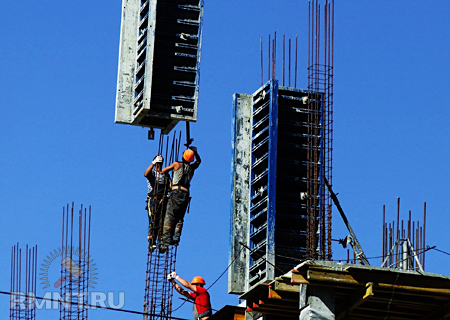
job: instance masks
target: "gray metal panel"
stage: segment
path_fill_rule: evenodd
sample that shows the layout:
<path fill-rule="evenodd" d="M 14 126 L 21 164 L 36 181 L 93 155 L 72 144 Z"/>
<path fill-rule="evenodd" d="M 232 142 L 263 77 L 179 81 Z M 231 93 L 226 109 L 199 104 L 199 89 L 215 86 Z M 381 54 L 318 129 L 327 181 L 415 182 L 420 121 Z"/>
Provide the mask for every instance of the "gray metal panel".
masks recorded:
<path fill-rule="evenodd" d="M 123 0 L 122 5 L 121 33 L 120 38 L 118 72 L 116 102 L 115 121 L 117 123 L 131 124 L 132 119 L 131 114 L 131 110 L 134 98 L 134 78 L 135 68 L 137 28 L 138 20 L 139 4 L 140 0 Z"/>
<path fill-rule="evenodd" d="M 231 241 L 230 262 L 235 259 L 228 271 L 228 293 L 241 294 L 248 290 L 248 251 L 238 242 L 241 242 L 248 246 L 250 194 L 251 142 L 252 108 L 252 95 L 240 94 L 233 95 L 233 102 L 232 147 L 232 161 L 231 165 L 232 169 L 231 186 L 232 190 L 231 195 Z"/>
<path fill-rule="evenodd" d="M 200 60 L 203 20 L 203 0 L 123 0 L 122 25 L 119 64 L 118 87 L 116 109 L 116 122 L 160 129 L 166 134 L 180 121 L 196 121 L 198 101 Z"/>
<path fill-rule="evenodd" d="M 277 192 L 277 171 L 278 131 L 278 80 L 272 80 L 270 91 L 270 100 L 269 131 L 269 148 L 268 171 L 268 205 L 267 228 L 266 271 L 266 279 L 275 279 L 275 271 L 274 267 L 275 263 L 275 256 L 276 252 L 275 247 L 275 232 L 277 213 L 276 207 L 277 201 L 276 202 Z"/>
<path fill-rule="evenodd" d="M 146 53 L 145 66 L 144 84 L 143 93 L 143 103 L 142 107 L 137 111 L 133 105 L 133 123 L 138 125 L 150 109 L 151 94 L 153 71 L 155 41 L 156 21 L 156 12 L 157 0 L 150 0 L 149 4 L 149 8 L 148 20 Z M 136 60 L 136 66 L 139 64 Z"/>

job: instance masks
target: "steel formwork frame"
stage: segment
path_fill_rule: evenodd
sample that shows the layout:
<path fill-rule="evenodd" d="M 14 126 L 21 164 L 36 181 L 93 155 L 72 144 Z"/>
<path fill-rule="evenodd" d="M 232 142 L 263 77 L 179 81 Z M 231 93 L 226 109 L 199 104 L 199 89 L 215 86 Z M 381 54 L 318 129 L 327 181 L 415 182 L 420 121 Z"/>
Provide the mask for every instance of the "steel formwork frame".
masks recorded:
<path fill-rule="evenodd" d="M 271 279 L 290 270 L 298 260 L 306 258 L 307 252 L 307 222 L 308 204 L 301 194 L 307 194 L 308 178 L 307 174 L 311 165 L 308 155 L 315 157 L 318 172 L 327 155 L 322 143 L 311 145 L 311 128 L 318 130 L 322 127 L 323 111 L 323 93 L 312 94 L 305 90 L 279 86 L 278 81 L 271 79 L 252 95 L 235 94 L 233 107 L 234 113 L 232 142 L 233 146 L 232 173 L 231 259 L 235 259 L 236 268 L 229 272 L 229 293 L 241 293 L 264 280 Z M 248 246 L 250 251 L 246 256 L 240 250 L 243 245 Z M 316 212 L 324 211 L 319 201 L 316 208 Z M 308 103 L 308 99 L 313 98 L 318 102 L 314 105 Z M 324 183 L 323 179 L 316 179 L 314 183 Z M 315 136 L 321 141 L 320 132 Z M 242 269 L 248 270 L 242 275 Z M 316 189 L 321 190 L 320 184 Z"/>
<path fill-rule="evenodd" d="M 196 121 L 199 89 L 202 34 L 203 20 L 203 0 L 123 0 L 123 4 L 119 56 L 115 122 L 161 129 L 163 134 L 168 134 L 179 121 Z"/>
<path fill-rule="evenodd" d="M 288 87 L 284 87 L 286 70 L 286 39 L 283 33 L 282 86 L 276 81 L 277 34 L 268 38 L 267 84 L 263 84 L 264 75 L 263 42 L 260 38 L 261 74 L 261 88 L 252 95 L 235 94 L 233 100 L 231 200 L 231 243 L 230 260 L 233 264 L 229 271 L 228 292 L 237 294 L 245 292 L 262 281 L 273 278 L 289 265 L 284 259 L 309 259 L 332 260 L 331 242 L 332 200 L 330 192 L 326 186 L 327 181 L 332 185 L 333 115 L 333 60 L 334 26 L 334 0 L 310 0 L 308 26 L 308 90 L 297 89 L 297 35 L 295 41 L 294 89 L 291 85 L 291 38 L 288 43 Z M 283 104 L 290 100 L 307 106 L 291 105 L 292 110 L 308 117 L 297 122 L 298 126 L 288 127 L 292 134 L 284 147 L 285 137 L 280 135 Z M 296 159 L 291 159 L 292 154 L 280 155 L 280 151 L 289 147 L 291 140 L 297 141 L 301 147 Z M 289 166 L 289 161 L 301 167 L 297 182 L 286 179 L 286 169 L 296 171 Z M 297 246 L 290 244 L 283 248 L 280 244 L 290 231 Z M 285 185 L 294 186 L 292 192 L 282 189 Z M 296 225 L 297 229 L 282 229 L 286 226 Z M 263 107 L 267 107 L 266 114 L 261 118 Z M 250 252 L 241 252 L 244 247 Z M 264 155 L 257 155 L 262 149 Z M 296 213 L 288 215 L 291 209 Z M 322 12 L 320 2 L 324 2 Z"/>
<path fill-rule="evenodd" d="M 22 249 L 19 248 L 19 242 L 11 248 L 11 272 L 10 295 L 10 320 L 17 320 L 22 319 L 31 320 L 35 319 L 36 313 L 35 303 L 36 299 L 36 291 L 37 257 L 37 245 L 29 249 L 26 244 L 25 257 L 25 262 L 24 269 L 22 269 Z"/>

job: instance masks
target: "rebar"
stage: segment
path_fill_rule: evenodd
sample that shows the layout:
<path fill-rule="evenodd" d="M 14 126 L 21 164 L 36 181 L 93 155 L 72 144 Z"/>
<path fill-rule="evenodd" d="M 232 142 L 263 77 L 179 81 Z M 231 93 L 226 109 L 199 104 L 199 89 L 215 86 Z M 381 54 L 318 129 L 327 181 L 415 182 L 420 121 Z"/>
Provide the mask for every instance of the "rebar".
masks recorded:
<path fill-rule="evenodd" d="M 310 0 L 309 4 L 308 25 L 308 108 L 307 161 L 307 190 L 308 194 L 307 203 L 308 212 L 307 217 L 307 257 L 313 259 L 330 260 L 332 256 L 331 243 L 331 210 L 332 200 L 329 192 L 325 185 L 325 178 L 332 186 L 333 97 L 333 64 L 334 30 L 334 1 L 325 1 L 323 11 L 319 0 Z"/>
<path fill-rule="evenodd" d="M 260 60 L 261 66 L 261 87 L 263 84 L 263 52 L 262 37 L 260 39 L 260 58 L 261 62 Z"/>
<path fill-rule="evenodd" d="M 284 87 L 286 83 L 286 68 L 287 70 L 287 79 L 288 77 L 287 85 L 291 88 L 292 72 L 292 52 L 291 39 L 288 39 L 288 46 L 287 50 L 288 60 L 286 64 L 286 37 L 283 33 L 282 60 L 282 78 L 281 83 Z M 268 36 L 268 57 L 267 70 L 268 74 L 266 80 L 275 79 L 276 75 L 276 32 L 274 32 L 274 38 L 272 39 L 270 33 Z M 294 61 L 294 88 L 297 84 L 297 60 L 298 36 L 296 36 L 295 50 Z M 260 60 L 261 85 L 263 85 L 263 80 L 264 76 L 263 71 L 263 67 L 264 63 L 263 58 L 263 42 L 261 37 L 260 40 Z"/>
<path fill-rule="evenodd" d="M 35 319 L 36 309 L 35 301 L 36 293 L 37 257 L 37 246 L 30 248 L 26 244 L 25 255 L 25 264 L 22 270 L 22 249 L 19 248 L 19 242 L 11 248 L 11 269 L 10 292 L 10 320 L 20 320 L 18 319 L 30 320 Z"/>
<path fill-rule="evenodd" d="M 173 287 L 167 280 L 168 273 L 175 270 L 177 247 L 171 244 L 166 252 L 161 253 L 159 248 L 164 222 L 164 218 L 168 199 L 167 194 L 169 190 L 164 190 L 164 195 L 150 206 L 149 200 L 147 210 L 154 213 L 159 212 L 157 221 L 153 219 L 149 228 L 151 231 L 152 235 L 156 235 L 156 239 L 149 240 L 149 250 L 147 254 L 147 266 L 145 282 L 144 303 L 143 307 L 145 315 L 143 317 L 144 320 L 166 319 L 171 319 L 172 307 Z M 171 144 L 168 136 L 164 145 L 164 138 L 161 136 L 158 148 L 158 154 L 165 154 L 164 164 L 168 165 L 178 160 L 181 144 L 181 131 L 176 139 L 176 130 L 173 134 Z M 155 184 L 152 188 L 156 188 Z"/>
<path fill-rule="evenodd" d="M 424 219 L 422 227 L 418 221 L 412 221 L 412 211 L 408 210 L 408 221 L 400 220 L 400 198 L 397 198 L 396 221 L 392 221 L 388 226 L 385 220 L 385 205 L 383 205 L 383 225 L 382 248 L 382 254 L 383 266 L 391 267 L 408 270 L 424 270 L 425 252 L 428 250 L 425 245 L 426 202 L 424 205 Z"/>
<path fill-rule="evenodd" d="M 69 320 L 85 320 L 88 316 L 88 308 L 84 305 L 88 305 L 88 299 L 89 287 L 92 287 L 90 276 L 91 271 L 90 240 L 91 206 L 88 210 L 81 205 L 78 215 L 74 217 L 74 202 L 70 208 L 68 203 L 63 209 L 62 244 L 60 251 L 61 259 L 61 277 L 54 286 L 60 286 L 60 293 L 62 301 L 59 305 L 60 319 Z"/>

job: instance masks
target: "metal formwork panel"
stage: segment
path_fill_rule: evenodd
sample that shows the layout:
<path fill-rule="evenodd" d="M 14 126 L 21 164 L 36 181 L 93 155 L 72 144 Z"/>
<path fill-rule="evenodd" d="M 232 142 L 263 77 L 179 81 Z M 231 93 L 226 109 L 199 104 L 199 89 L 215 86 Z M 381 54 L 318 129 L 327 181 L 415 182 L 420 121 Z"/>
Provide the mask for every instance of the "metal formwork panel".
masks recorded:
<path fill-rule="evenodd" d="M 276 177 L 277 165 L 276 152 L 277 148 L 278 92 L 278 82 L 275 80 L 271 80 L 253 95 L 252 145 L 252 156 L 251 179 L 250 192 L 251 190 L 250 215 L 250 248 L 249 285 L 251 286 L 263 279 L 274 279 L 275 249 L 276 193 Z"/>
<path fill-rule="evenodd" d="M 203 0 L 123 0 L 121 41 L 116 108 L 116 123 L 122 123 L 155 128 L 160 128 L 165 135 L 180 121 L 197 121 L 197 113 L 200 67 L 203 9 Z"/>
<path fill-rule="evenodd" d="M 246 249 L 242 244 L 248 246 L 249 220 L 248 218 L 250 208 L 249 204 L 250 194 L 251 141 L 252 109 L 253 96 L 246 94 L 234 94 L 233 100 L 232 135 L 231 190 L 231 210 L 230 267 L 228 271 L 228 293 L 239 294 L 244 293 L 248 288 L 248 254 Z"/>
<path fill-rule="evenodd" d="M 320 191 L 324 182 L 322 167 L 326 156 L 322 147 L 323 117 L 323 107 L 312 109 L 308 99 L 313 97 L 319 100 L 318 105 L 322 106 L 320 93 L 312 94 L 300 89 L 278 86 L 278 80 L 270 80 L 251 96 L 251 121 L 250 132 L 241 136 L 248 138 L 251 145 L 236 147 L 236 132 L 233 136 L 233 164 L 234 180 L 232 184 L 232 209 L 240 205 L 235 200 L 243 191 L 235 189 L 237 184 L 241 188 L 248 188 L 250 192 L 248 204 L 245 208 L 248 222 L 248 243 L 250 248 L 247 273 L 248 289 L 261 282 L 287 272 L 306 256 L 307 250 L 308 227 L 307 223 L 308 211 L 308 170 L 315 165 L 320 175 L 313 179 Z M 235 172 L 242 169 L 242 164 L 250 161 L 250 181 L 236 182 Z M 232 220 L 232 237 L 236 237 L 236 231 L 245 225 Z M 245 153 L 243 147 L 250 151 L 251 159 L 238 159 L 236 155 Z M 318 132 L 317 145 L 311 145 L 311 132 Z M 234 123 L 242 122 L 242 113 L 234 112 Z M 248 105 L 249 95 L 235 95 L 235 111 L 237 102 L 245 96 Z M 322 201 L 317 201 L 316 212 L 323 212 Z M 311 163 L 311 153 L 318 162 Z M 241 220 L 245 220 L 245 212 L 241 211 Z M 236 275 L 230 275 L 230 280 L 237 279 Z M 236 253 L 237 249 L 232 247 L 232 255 Z M 316 195 L 319 200 L 322 195 L 320 192 Z M 319 225 L 321 215 L 317 214 Z"/>

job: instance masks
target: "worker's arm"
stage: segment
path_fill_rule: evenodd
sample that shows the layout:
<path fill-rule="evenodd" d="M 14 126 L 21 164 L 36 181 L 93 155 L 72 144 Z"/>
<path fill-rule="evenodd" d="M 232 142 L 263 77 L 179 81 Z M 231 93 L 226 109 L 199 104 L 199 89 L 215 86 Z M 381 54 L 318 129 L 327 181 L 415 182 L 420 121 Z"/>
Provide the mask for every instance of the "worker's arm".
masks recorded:
<path fill-rule="evenodd" d="M 192 300 L 193 299 L 190 294 L 179 285 L 174 279 L 170 279 L 169 282 L 171 282 L 174 287 L 176 291 L 187 298 Z"/>
<path fill-rule="evenodd" d="M 173 162 L 172 164 L 164 168 L 163 168 L 161 172 L 164 173 L 168 172 L 174 169 L 176 169 L 177 162 Z"/>
<path fill-rule="evenodd" d="M 192 284 L 186 280 L 175 274 L 177 273 L 173 272 L 170 274 L 174 275 L 172 277 L 172 279 L 178 280 L 177 281 L 186 288 L 189 289 L 194 292 L 197 292 L 196 286 Z"/>
<path fill-rule="evenodd" d="M 196 147 L 193 147 L 189 148 L 193 151 L 194 151 L 195 158 L 196 160 L 191 166 L 191 168 L 195 170 L 196 169 L 198 168 L 201 163 L 201 159 L 199 155 Z"/>
<path fill-rule="evenodd" d="M 148 178 L 150 174 L 153 167 L 154 167 L 154 163 L 150 164 L 150 166 L 145 170 L 144 175 L 144 176 Z"/>

